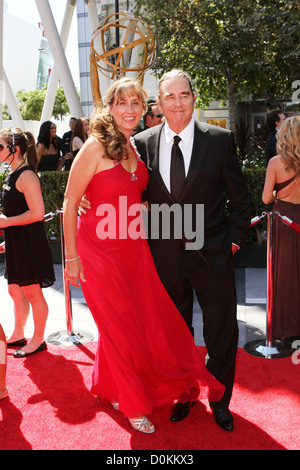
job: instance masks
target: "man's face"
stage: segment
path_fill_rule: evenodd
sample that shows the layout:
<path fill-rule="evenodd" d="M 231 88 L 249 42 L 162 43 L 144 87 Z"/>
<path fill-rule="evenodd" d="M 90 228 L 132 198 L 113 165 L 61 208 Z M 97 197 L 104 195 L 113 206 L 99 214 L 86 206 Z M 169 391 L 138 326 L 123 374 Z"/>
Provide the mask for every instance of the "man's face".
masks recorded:
<path fill-rule="evenodd" d="M 146 125 L 149 127 L 153 127 L 157 125 L 161 124 L 162 120 L 162 114 L 158 106 L 154 106 L 151 110 L 151 114 L 148 115 Z"/>
<path fill-rule="evenodd" d="M 70 129 L 73 131 L 74 131 L 74 127 L 76 122 L 76 119 L 70 119 L 69 124 Z"/>
<path fill-rule="evenodd" d="M 161 83 L 159 101 L 159 107 L 170 127 L 174 132 L 179 133 L 189 124 L 194 110 L 195 97 L 192 93 L 187 79 L 183 77 L 173 77 L 165 80 Z"/>

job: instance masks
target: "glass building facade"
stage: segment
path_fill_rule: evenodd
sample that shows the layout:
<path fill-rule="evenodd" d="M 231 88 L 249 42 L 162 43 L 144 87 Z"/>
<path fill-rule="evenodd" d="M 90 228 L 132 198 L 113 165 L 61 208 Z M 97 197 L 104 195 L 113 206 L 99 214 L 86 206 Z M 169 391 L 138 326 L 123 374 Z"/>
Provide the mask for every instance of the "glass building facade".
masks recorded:
<path fill-rule="evenodd" d="M 54 62 L 53 59 L 48 42 L 47 38 L 42 37 L 41 41 L 41 45 L 39 49 L 39 59 L 37 76 L 37 80 L 36 89 L 41 90 L 46 83 L 48 83 L 53 65 Z"/>

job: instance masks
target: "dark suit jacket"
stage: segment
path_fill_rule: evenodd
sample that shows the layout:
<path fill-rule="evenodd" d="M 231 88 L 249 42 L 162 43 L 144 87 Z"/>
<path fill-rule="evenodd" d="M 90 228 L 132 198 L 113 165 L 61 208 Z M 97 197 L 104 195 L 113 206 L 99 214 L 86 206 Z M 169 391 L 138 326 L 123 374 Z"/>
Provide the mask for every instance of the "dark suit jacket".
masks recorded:
<path fill-rule="evenodd" d="M 266 141 L 266 145 L 265 149 L 266 153 L 266 164 L 268 165 L 269 160 L 276 155 L 277 155 L 277 140 L 276 138 L 277 132 L 276 130 L 272 130 L 268 135 Z"/>
<path fill-rule="evenodd" d="M 227 130 L 195 121 L 195 130 L 193 147 L 190 166 L 179 202 L 182 206 L 186 204 L 204 204 L 204 246 L 198 253 L 212 268 L 217 273 L 221 273 L 231 253 L 231 247 L 232 241 L 241 247 L 246 240 L 249 227 L 252 209 L 248 192 L 236 155 L 236 149 L 233 134 Z M 159 153 L 160 136 L 164 123 L 139 134 L 135 136 L 136 146 L 149 171 L 149 181 L 146 198 L 150 205 L 151 211 L 151 204 L 174 204 L 174 200 L 165 185 L 159 171 L 159 158 L 164 158 Z M 181 246 L 181 240 L 172 238 L 168 240 L 161 240 L 149 239 L 150 248 L 159 274 L 163 280 L 176 280 L 179 270 L 179 262 Z M 226 190 L 228 215 L 225 215 L 224 206 L 224 189 Z"/>

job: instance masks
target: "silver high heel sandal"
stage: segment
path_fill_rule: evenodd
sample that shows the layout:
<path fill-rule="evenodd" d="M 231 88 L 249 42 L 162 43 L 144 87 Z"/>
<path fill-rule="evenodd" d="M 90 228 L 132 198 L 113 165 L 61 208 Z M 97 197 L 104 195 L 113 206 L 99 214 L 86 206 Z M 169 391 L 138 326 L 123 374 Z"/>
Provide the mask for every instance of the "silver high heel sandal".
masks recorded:
<path fill-rule="evenodd" d="M 131 425 L 135 430 L 148 434 L 155 432 L 155 428 L 153 423 L 145 416 L 134 418 L 129 418 L 129 421 Z"/>
<path fill-rule="evenodd" d="M 111 402 L 111 407 L 112 405 L 113 409 L 118 411 L 119 409 L 119 403 L 117 402 Z M 98 403 L 101 404 L 101 402 L 100 397 L 97 397 Z"/>

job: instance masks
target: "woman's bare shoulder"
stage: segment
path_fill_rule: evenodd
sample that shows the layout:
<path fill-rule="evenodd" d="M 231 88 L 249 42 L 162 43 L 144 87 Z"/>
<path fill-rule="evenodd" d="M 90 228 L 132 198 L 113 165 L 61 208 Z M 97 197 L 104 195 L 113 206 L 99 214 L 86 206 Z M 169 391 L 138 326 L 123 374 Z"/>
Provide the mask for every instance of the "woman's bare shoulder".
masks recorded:
<path fill-rule="evenodd" d="M 282 159 L 281 161 L 281 156 L 279 155 L 277 155 L 273 157 L 269 160 L 269 165 L 274 166 L 272 167 L 282 166 L 283 164 Z"/>

